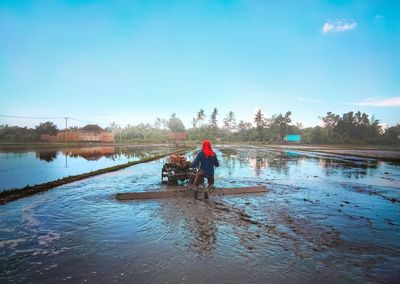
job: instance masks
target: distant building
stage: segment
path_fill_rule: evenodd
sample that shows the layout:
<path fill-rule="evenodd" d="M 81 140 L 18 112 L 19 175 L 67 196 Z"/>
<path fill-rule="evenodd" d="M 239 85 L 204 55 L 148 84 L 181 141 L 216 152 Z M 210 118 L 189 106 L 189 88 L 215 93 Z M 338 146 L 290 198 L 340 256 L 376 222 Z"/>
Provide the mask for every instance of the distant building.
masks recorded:
<path fill-rule="evenodd" d="M 49 143 L 54 143 L 58 142 L 57 139 L 57 135 L 41 134 L 40 136 L 40 140 L 42 141 L 51 142 Z"/>
<path fill-rule="evenodd" d="M 187 139 L 187 132 L 170 132 L 169 135 L 169 139 L 177 146 L 182 144 L 183 145 L 185 144 L 184 141 L 185 140 Z"/>
<path fill-rule="evenodd" d="M 46 135 L 48 134 L 41 135 L 41 140 L 53 143 L 62 143 L 67 141 L 70 142 L 115 142 L 114 133 L 105 131 L 104 129 L 97 125 L 89 124 L 77 131 L 60 131 L 55 135 Z"/>
<path fill-rule="evenodd" d="M 284 137 L 284 141 L 287 143 L 300 143 L 301 141 L 301 135 L 289 134 Z"/>

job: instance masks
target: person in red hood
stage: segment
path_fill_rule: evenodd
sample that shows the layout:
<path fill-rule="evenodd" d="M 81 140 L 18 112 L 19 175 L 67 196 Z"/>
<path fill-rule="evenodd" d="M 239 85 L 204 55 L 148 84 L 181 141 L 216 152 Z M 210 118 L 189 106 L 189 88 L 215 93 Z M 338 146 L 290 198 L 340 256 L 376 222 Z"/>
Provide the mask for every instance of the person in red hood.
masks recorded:
<path fill-rule="evenodd" d="M 214 167 L 219 167 L 219 162 L 215 153 L 212 149 L 210 140 L 204 140 L 202 146 L 202 152 L 201 150 L 191 164 L 193 168 L 200 166 L 200 169 L 196 175 L 194 182 L 194 190 L 195 198 L 197 198 L 198 192 L 198 186 L 204 182 L 204 178 L 207 178 L 208 189 L 214 185 Z M 208 199 L 207 191 L 205 191 L 204 199 Z"/>

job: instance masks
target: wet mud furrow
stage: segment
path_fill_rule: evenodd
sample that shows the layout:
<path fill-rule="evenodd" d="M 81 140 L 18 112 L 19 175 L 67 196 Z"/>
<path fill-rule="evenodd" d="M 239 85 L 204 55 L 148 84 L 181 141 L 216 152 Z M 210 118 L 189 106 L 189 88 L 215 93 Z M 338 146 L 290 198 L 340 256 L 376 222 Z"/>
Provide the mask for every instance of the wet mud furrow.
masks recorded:
<path fill-rule="evenodd" d="M 340 232 L 341 229 L 329 224 L 323 224 L 318 220 L 314 220 L 319 217 L 310 215 L 309 218 L 299 216 L 304 215 L 304 212 L 301 213 L 291 212 L 295 206 L 274 206 L 265 212 L 268 217 L 268 224 L 257 220 L 251 216 L 251 212 L 256 208 L 260 209 L 260 203 L 256 201 L 256 205 L 249 202 L 241 203 L 239 207 L 234 207 L 219 202 L 215 208 L 227 212 L 233 212 L 239 217 L 238 220 L 244 221 L 261 228 L 266 228 L 262 232 L 257 234 L 259 236 L 266 232 L 270 236 L 274 236 L 278 241 L 277 245 L 281 245 L 284 250 L 289 250 L 294 253 L 301 259 L 313 258 L 318 259 L 329 267 L 332 263 L 345 260 L 355 269 L 363 269 L 367 278 L 385 282 L 389 279 L 393 279 L 398 274 L 392 273 L 384 277 L 376 268 L 385 266 L 391 271 L 396 271 L 396 259 L 400 259 L 400 251 L 399 247 L 389 247 L 375 243 L 373 239 L 366 241 L 353 240 L 349 239 Z M 348 223 L 363 222 L 357 225 L 362 228 L 366 228 L 373 232 L 379 229 L 373 228 L 372 223 L 368 217 L 351 215 L 339 211 L 340 217 L 346 219 Z M 347 206 L 351 205 L 349 201 L 342 201 Z M 353 228 L 357 228 L 357 226 L 348 224 Z M 263 209 L 272 207 L 269 204 Z M 387 257 L 392 260 L 389 263 Z M 319 203 L 312 203 L 311 206 Z M 246 211 L 246 207 L 251 209 Z"/>

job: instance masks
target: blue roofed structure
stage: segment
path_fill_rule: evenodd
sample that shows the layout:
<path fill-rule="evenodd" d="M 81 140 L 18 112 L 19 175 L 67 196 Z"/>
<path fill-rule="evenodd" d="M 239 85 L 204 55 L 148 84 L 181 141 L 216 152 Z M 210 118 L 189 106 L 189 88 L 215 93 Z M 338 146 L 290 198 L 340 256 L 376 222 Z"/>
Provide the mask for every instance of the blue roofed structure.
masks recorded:
<path fill-rule="evenodd" d="M 295 134 L 289 134 L 284 137 L 284 141 L 290 143 L 300 143 L 301 141 L 301 135 Z"/>

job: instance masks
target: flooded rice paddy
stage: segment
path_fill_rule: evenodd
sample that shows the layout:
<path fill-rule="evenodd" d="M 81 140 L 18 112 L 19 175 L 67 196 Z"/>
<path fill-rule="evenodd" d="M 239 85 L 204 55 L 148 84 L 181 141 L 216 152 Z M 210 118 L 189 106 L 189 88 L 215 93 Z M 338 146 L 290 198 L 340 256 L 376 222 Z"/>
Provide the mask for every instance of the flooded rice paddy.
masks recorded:
<path fill-rule="evenodd" d="M 296 151 L 278 151 L 257 147 L 219 147 L 217 153 L 222 166 L 216 170 L 216 186 L 222 187 L 235 186 L 266 185 L 270 191 L 265 194 L 213 197 L 209 201 L 186 198 L 160 200 L 117 202 L 114 197 L 117 192 L 148 191 L 159 187 L 161 169 L 164 159 L 134 166 L 120 171 L 106 174 L 59 187 L 45 193 L 15 201 L 0 207 L 0 279 L 2 283 L 13 282 L 54 283 L 59 281 L 74 283 L 182 283 L 364 283 L 368 282 L 393 283 L 399 279 L 400 247 L 400 165 L 375 160 Z M 187 155 L 193 159 L 194 152 Z"/>
<path fill-rule="evenodd" d="M 171 149 L 159 147 L 129 147 L 100 146 L 96 147 L 81 147 L 57 149 L 19 151 L 9 152 L 0 152 L 0 192 L 8 189 L 17 188 L 43 183 L 59 179 L 65 177 L 85 173 L 92 171 L 141 159 L 158 154 L 169 153 Z"/>

